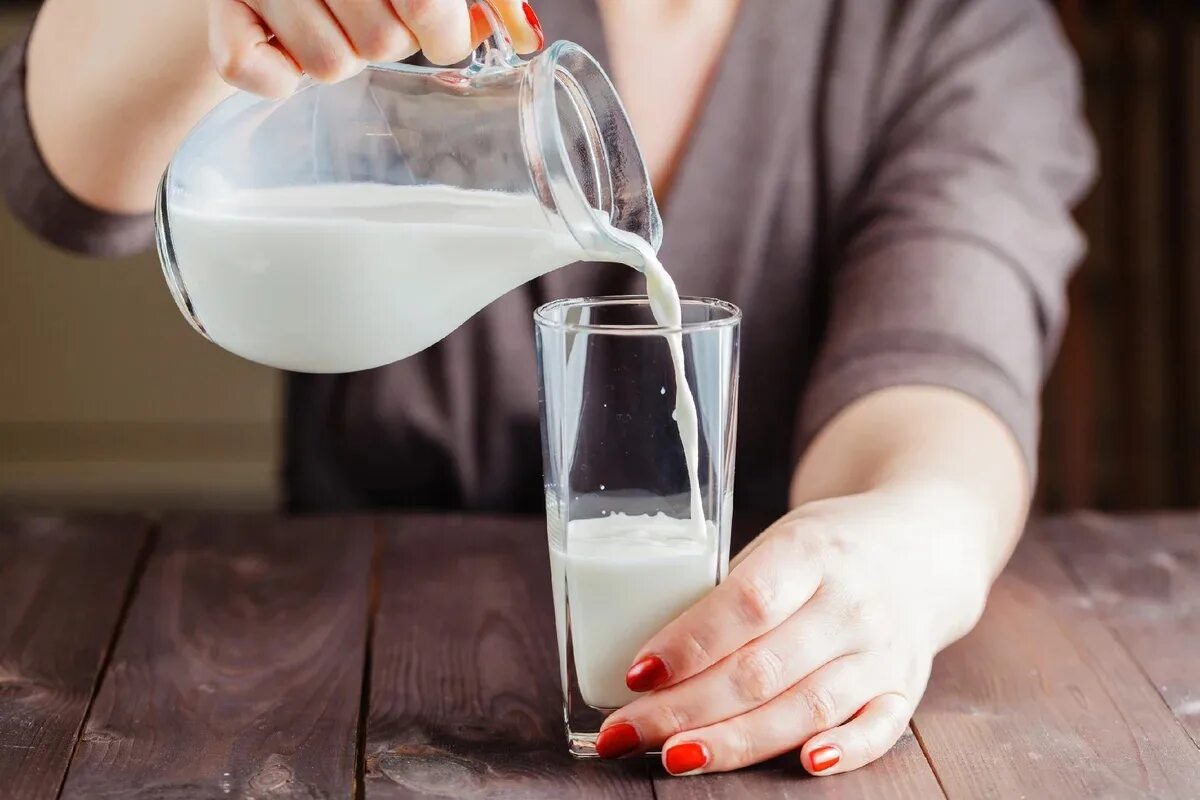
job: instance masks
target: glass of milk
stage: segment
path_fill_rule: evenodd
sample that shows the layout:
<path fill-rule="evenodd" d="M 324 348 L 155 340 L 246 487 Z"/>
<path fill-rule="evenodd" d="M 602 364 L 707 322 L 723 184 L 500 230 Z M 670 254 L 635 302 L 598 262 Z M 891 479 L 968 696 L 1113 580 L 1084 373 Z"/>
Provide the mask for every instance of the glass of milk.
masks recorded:
<path fill-rule="evenodd" d="M 659 326 L 647 296 L 570 299 L 546 304 L 535 313 L 540 376 L 540 399 L 549 547 L 568 744 L 574 756 L 595 756 L 595 738 L 605 716 L 635 698 L 623 679 L 641 647 L 656 632 L 712 589 L 725 576 L 728 561 L 735 451 L 740 311 L 726 301 L 683 297 L 676 327 Z"/>

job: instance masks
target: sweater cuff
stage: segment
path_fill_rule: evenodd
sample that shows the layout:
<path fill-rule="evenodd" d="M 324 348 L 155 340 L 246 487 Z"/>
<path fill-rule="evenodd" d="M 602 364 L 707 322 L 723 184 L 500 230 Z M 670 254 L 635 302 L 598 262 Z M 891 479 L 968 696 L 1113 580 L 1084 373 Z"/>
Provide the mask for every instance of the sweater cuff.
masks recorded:
<path fill-rule="evenodd" d="M 820 356 L 807 387 L 798 427 L 800 451 L 843 409 L 870 393 L 898 386 L 936 386 L 955 390 L 985 405 L 1010 430 L 1022 452 L 1032 480 L 1036 475 L 1040 418 L 1039 397 L 1045 360 L 1055 334 L 1047 333 L 1030 283 L 1008 261 L 980 243 L 943 236 L 916 236 L 892 242 L 869 253 L 857 252 L 837 272 L 833 313 Z"/>
<path fill-rule="evenodd" d="M 822 428 L 848 406 L 874 392 L 901 386 L 930 386 L 952 389 L 977 401 L 993 412 L 1013 435 L 1024 457 L 1031 483 L 1037 481 L 1037 453 L 1040 416 L 1036 402 L 1020 394 L 1006 375 L 985 359 L 968 353 L 929 352 L 913 341 L 913 347 L 869 354 L 841 364 L 837 370 L 824 376 L 808 388 L 801 422 L 802 452 Z"/>

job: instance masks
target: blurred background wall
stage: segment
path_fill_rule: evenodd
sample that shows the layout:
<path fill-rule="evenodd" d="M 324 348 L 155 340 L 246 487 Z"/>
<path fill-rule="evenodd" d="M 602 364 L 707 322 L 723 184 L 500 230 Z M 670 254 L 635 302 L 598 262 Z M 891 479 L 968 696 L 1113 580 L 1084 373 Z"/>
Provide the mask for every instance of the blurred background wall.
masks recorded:
<path fill-rule="evenodd" d="M 1072 316 L 1062 352 L 1047 390 L 1042 459 L 1041 503 L 1047 508 L 1088 507 L 1124 509 L 1200 506 L 1200 136 L 1200 4 L 1194 0 L 1057 0 L 1066 29 L 1083 56 L 1088 94 L 1088 113 L 1100 146 L 1103 177 L 1079 214 L 1092 248 L 1071 289 Z"/>
<path fill-rule="evenodd" d="M 1078 214 L 1093 248 L 1072 287 L 1073 319 L 1048 388 L 1039 501 L 1045 509 L 1084 507 L 1123 509 L 1200 505 L 1200 157 L 1200 4 L 1194 0 L 1056 0 L 1066 29 L 1082 53 L 1088 86 L 1088 111 L 1103 154 L 1103 180 Z M 173 306 L 152 253 L 124 261 L 88 262 L 40 245 L 0 209 L 0 505 L 27 507 L 271 507 L 276 501 L 281 399 L 279 375 L 226 354 L 191 331 Z M 0 0 L 0 43 L 27 27 L 37 4 L 20 0 Z"/>
<path fill-rule="evenodd" d="M 276 500 L 281 381 L 274 372 L 225 353 L 193 332 L 174 306 L 153 253 L 125 260 L 100 261 L 77 258 L 45 246 L 24 231 L 0 205 L 0 506 L 28 508 L 79 507 L 111 508 L 272 507 Z M 36 4 L 0 2 L 0 43 L 6 43 L 30 25 Z"/>

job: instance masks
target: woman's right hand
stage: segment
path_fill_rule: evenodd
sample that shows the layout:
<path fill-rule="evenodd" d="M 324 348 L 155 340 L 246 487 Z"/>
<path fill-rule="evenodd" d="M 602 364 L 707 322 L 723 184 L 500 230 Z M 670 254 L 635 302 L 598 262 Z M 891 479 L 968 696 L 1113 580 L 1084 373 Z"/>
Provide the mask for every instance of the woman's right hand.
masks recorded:
<path fill-rule="evenodd" d="M 269 97 L 283 97 L 293 92 L 303 73 L 320 82 L 334 83 L 359 73 L 369 61 L 399 61 L 421 50 L 435 64 L 453 64 L 463 59 L 491 32 L 485 16 L 475 2 L 470 6 L 463 0 L 209 0 L 209 45 L 216 69 L 227 82 L 243 90 Z M 488 0 L 507 28 L 518 53 L 531 53 L 543 46 L 542 30 L 530 5 L 522 0 Z"/>

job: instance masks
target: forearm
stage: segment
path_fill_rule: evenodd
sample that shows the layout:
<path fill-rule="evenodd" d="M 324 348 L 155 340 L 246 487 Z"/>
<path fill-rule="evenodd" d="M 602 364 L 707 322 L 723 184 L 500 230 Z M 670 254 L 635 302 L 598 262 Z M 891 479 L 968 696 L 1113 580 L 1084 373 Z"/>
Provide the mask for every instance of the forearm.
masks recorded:
<path fill-rule="evenodd" d="M 987 408 L 962 393 L 938 387 L 898 387 L 870 394 L 835 417 L 814 440 L 794 474 L 790 497 L 793 507 L 821 499 L 874 491 L 891 493 L 903 498 L 907 506 L 929 516 L 929 524 L 958 531 L 971 540 L 963 543 L 989 586 L 1003 567 L 1020 535 L 1030 500 L 1030 477 L 1016 441 L 1006 426 Z"/>
<path fill-rule="evenodd" d="M 46 0 L 34 26 L 28 50 L 26 88 L 30 120 L 39 149 L 54 177 L 76 197 L 100 209 L 121 212 L 142 212 L 152 208 L 156 185 L 177 145 L 199 118 L 231 91 L 210 65 L 204 0 Z"/>

